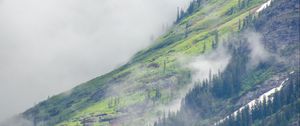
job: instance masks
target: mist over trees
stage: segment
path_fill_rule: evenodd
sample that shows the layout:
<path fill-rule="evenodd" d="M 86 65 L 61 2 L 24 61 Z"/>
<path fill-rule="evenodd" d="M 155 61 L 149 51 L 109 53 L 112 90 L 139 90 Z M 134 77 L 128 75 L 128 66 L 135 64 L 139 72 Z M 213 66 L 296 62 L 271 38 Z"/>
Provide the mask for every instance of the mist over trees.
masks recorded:
<path fill-rule="evenodd" d="M 299 46 L 295 33 L 294 25 L 298 21 L 297 17 L 300 6 L 294 5 L 295 1 L 276 0 L 271 6 L 273 10 L 259 9 L 265 5 L 265 0 L 193 0 L 187 9 L 177 8 L 177 19 L 167 33 L 156 39 L 152 36 L 153 45 L 137 53 L 129 62 L 115 70 L 91 80 L 65 93 L 52 97 L 25 111 L 22 115 L 32 123 L 39 126 L 50 125 L 66 126 L 117 125 L 139 126 L 143 125 L 166 126 L 247 126 L 280 125 L 284 126 L 299 123 L 299 98 L 299 68 L 296 64 L 299 57 L 297 50 Z M 284 39 L 278 39 L 279 35 Z M 174 7 L 174 17 L 176 16 Z"/>
<path fill-rule="evenodd" d="M 262 29 L 262 24 L 269 26 L 263 22 L 268 22 L 268 18 L 275 16 L 279 8 L 287 10 L 288 6 L 292 6 L 291 2 L 287 5 L 277 5 L 283 1 L 276 1 L 277 9 L 272 8 L 272 12 L 268 10 L 264 10 L 257 13 L 249 13 L 244 19 L 240 19 L 237 24 L 239 32 L 237 36 L 230 36 L 231 39 L 225 40 L 224 43 L 232 43 L 227 45 L 227 47 L 232 57 L 229 64 L 224 71 L 214 75 L 210 74 L 208 78 L 200 82 L 197 82 L 195 87 L 191 89 L 184 99 L 180 111 L 174 113 L 170 112 L 161 117 L 154 125 L 157 126 L 179 126 L 202 125 L 214 125 L 214 121 L 217 122 L 220 115 L 234 110 L 234 108 L 231 104 L 239 98 L 241 94 L 245 93 L 245 83 L 247 77 L 255 72 L 264 71 L 275 68 L 277 70 L 281 71 L 287 67 L 275 60 L 267 56 L 262 60 L 253 57 L 257 54 L 250 54 L 256 48 L 251 41 L 247 40 L 247 36 L 251 36 L 251 33 L 247 34 L 248 29 Z M 299 97 L 300 99 L 299 90 L 300 83 L 298 70 L 293 74 L 289 74 L 288 78 L 289 78 L 282 90 L 278 91 L 271 96 L 274 98 L 266 98 L 261 102 L 257 102 L 252 109 L 246 107 L 235 116 L 231 116 L 220 123 L 218 123 L 218 126 L 248 126 L 255 125 L 259 126 L 272 125 L 285 126 L 294 120 L 299 121 L 300 106 Z M 228 10 L 225 14 L 227 15 L 231 15 L 240 11 L 248 7 L 252 0 L 239 0 L 237 5 Z M 194 13 L 195 7 L 201 7 L 197 5 L 199 1 L 192 1 L 188 10 L 188 11 L 180 15 Z M 213 49 L 217 49 L 220 46 L 219 41 L 218 31 L 214 31 L 215 38 L 212 42 Z M 276 50 L 273 47 L 281 45 L 278 43 L 267 43 L 265 42 L 261 45 L 269 50 L 267 51 Z M 254 63 L 250 60 L 256 60 L 261 62 L 255 65 L 248 65 Z M 292 10 L 298 7 L 293 6 L 288 9 Z M 275 27 L 269 27 L 271 30 L 277 28 Z M 300 122 L 295 122 L 295 124 L 299 124 Z M 245 35 L 241 35 L 244 31 Z M 272 2 L 271 6 L 274 6 Z"/>
<path fill-rule="evenodd" d="M 242 85 L 241 80 L 251 71 L 247 71 L 247 67 L 246 65 L 249 60 L 249 56 L 250 50 L 247 42 L 235 41 L 232 40 L 231 42 L 223 42 L 224 46 L 228 49 L 232 57 L 229 63 L 223 72 L 219 72 L 218 74 L 213 75 L 210 73 L 209 77 L 201 82 L 197 82 L 194 87 L 185 97 L 182 103 L 181 110 L 177 113 L 171 113 L 166 117 L 162 117 L 157 123 L 156 121 L 156 126 L 179 126 L 192 125 L 196 123 L 200 119 L 204 119 L 209 118 L 216 114 L 220 112 L 221 108 L 220 108 L 222 103 L 221 100 L 227 99 L 240 93 Z M 258 69 L 264 69 L 260 68 Z"/>

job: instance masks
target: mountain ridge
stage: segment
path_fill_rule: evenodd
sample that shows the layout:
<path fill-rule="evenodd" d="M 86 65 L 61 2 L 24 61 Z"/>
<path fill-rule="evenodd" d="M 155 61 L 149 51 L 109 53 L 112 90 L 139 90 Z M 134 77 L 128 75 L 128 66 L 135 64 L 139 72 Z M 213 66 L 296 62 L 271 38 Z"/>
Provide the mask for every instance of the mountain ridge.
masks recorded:
<path fill-rule="evenodd" d="M 182 63 L 177 61 L 182 57 L 193 57 L 214 51 L 221 42 L 242 29 L 248 25 L 252 25 L 249 19 L 250 12 L 258 8 L 267 1 L 259 0 L 242 0 L 242 4 L 240 0 L 214 0 L 210 1 L 204 0 L 198 0 L 191 3 L 191 7 L 202 2 L 195 10 L 191 9 L 185 13 L 181 20 L 172 27 L 169 32 L 160 37 L 154 45 L 138 53 L 126 64 L 115 70 L 75 87 L 69 92 L 54 96 L 23 113 L 26 118 L 32 121 L 34 125 L 57 125 L 61 126 L 84 125 L 115 125 L 125 123 L 129 123 L 126 125 L 147 125 L 155 121 L 157 117 L 163 116 L 165 110 L 160 109 L 177 99 L 183 97 L 175 91 L 184 91 L 186 87 L 190 86 L 192 82 L 192 73 L 188 68 L 182 67 Z M 131 113 L 131 108 L 138 108 L 138 111 Z"/>

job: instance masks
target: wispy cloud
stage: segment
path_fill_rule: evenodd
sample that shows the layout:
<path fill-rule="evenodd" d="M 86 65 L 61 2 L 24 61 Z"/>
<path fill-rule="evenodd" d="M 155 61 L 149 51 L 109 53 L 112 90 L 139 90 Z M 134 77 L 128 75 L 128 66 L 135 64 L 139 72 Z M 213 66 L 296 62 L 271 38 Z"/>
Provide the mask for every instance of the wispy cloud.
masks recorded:
<path fill-rule="evenodd" d="M 250 60 L 248 64 L 247 65 L 248 68 L 255 68 L 258 64 L 269 60 L 269 58 L 273 55 L 266 50 L 263 44 L 262 37 L 262 35 L 260 33 L 249 30 L 243 33 L 243 38 L 244 36 L 247 40 L 248 45 L 249 43 L 250 53 L 250 57 L 249 55 Z"/>

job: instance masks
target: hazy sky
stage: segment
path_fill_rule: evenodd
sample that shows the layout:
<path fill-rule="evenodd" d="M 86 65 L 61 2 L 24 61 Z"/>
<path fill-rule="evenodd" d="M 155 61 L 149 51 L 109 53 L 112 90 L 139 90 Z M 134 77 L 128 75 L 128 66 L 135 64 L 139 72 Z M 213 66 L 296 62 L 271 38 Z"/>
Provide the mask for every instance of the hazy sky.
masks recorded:
<path fill-rule="evenodd" d="M 156 35 L 161 33 L 163 24 L 167 24 L 171 25 L 176 16 L 176 9 L 178 6 L 185 7 L 189 2 L 189 0 L 0 0 L 0 121 L 24 110 L 30 107 L 49 96 L 56 94 L 69 89 L 78 84 L 110 71 L 120 65 L 126 62 L 134 53 L 151 44 L 150 37 L 152 34 Z"/>

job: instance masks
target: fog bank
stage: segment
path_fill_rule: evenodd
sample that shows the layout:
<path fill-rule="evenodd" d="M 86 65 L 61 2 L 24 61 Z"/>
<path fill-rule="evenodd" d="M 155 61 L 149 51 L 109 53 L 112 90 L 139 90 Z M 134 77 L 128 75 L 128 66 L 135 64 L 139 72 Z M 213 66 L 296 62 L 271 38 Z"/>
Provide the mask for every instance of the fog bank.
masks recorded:
<path fill-rule="evenodd" d="M 151 44 L 150 36 L 157 36 L 163 32 L 162 27 L 167 25 L 171 25 L 176 16 L 176 10 L 177 6 L 186 6 L 190 0 L 125 0 L 121 1 L 117 0 L 8 0 L 0 0 L 0 96 L 0 121 L 24 110 L 32 106 L 36 103 L 52 95 L 69 89 L 78 84 L 105 73 L 128 61 L 134 53 Z"/>

